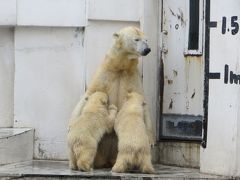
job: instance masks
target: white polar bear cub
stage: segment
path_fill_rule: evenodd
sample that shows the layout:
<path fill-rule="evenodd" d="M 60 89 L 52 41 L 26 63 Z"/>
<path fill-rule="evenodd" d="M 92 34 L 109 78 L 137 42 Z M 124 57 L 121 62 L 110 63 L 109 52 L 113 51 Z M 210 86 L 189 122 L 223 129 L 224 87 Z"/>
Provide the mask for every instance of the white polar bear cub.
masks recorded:
<path fill-rule="evenodd" d="M 96 92 L 90 96 L 87 101 L 86 104 L 82 110 L 81 114 L 74 119 L 72 119 L 69 125 L 68 141 L 68 145 L 70 150 L 70 154 L 69 165 L 71 169 L 78 170 L 88 171 L 92 170 L 94 159 L 96 155 L 97 151 L 98 144 L 101 139 L 106 132 L 108 133 L 112 132 L 115 118 L 116 117 L 117 109 L 113 104 L 108 107 L 108 97 L 105 93 L 101 92 Z"/>
<path fill-rule="evenodd" d="M 140 168 L 140 171 L 144 173 L 153 173 L 154 171 L 151 161 L 151 157 L 149 140 L 148 138 L 146 126 L 144 120 L 144 99 L 143 95 L 133 92 L 128 94 L 127 100 L 124 104 L 122 108 L 119 112 L 115 121 L 114 128 L 117 134 L 118 138 L 118 153 L 116 162 L 112 170 L 114 172 L 125 172 L 125 171 L 136 167 Z"/>

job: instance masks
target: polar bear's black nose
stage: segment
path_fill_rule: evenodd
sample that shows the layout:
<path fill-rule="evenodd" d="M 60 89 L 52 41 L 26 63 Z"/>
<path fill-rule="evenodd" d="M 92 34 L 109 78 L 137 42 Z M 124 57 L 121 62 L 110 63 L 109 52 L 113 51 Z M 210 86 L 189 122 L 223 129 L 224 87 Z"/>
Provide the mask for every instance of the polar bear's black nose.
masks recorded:
<path fill-rule="evenodd" d="M 151 49 L 150 48 L 146 48 L 145 50 L 144 48 L 144 51 L 142 55 L 145 56 L 151 52 Z"/>

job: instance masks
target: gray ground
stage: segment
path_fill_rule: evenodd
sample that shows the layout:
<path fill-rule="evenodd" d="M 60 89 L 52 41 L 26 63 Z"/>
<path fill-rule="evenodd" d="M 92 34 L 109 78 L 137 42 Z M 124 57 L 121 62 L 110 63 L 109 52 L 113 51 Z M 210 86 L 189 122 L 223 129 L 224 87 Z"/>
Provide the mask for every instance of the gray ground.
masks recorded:
<path fill-rule="evenodd" d="M 53 161 L 39 160 L 31 161 L 0 166 L 0 179 L 43 179 L 86 179 L 122 179 L 126 180 L 131 179 L 142 179 L 146 180 L 157 179 L 213 179 L 229 179 L 229 178 L 211 175 L 199 173 L 199 169 L 184 168 L 162 165 L 155 165 L 156 173 L 154 174 L 141 174 L 137 172 L 127 173 L 113 173 L 108 169 L 103 169 L 95 170 L 89 173 L 77 171 L 73 171 L 68 168 L 68 161 Z"/>

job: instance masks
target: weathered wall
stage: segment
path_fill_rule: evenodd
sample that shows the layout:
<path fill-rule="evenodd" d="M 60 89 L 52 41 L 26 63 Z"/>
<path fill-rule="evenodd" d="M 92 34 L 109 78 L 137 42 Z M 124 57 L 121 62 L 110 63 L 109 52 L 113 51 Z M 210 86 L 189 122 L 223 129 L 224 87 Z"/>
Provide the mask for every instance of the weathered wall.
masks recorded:
<path fill-rule="evenodd" d="M 159 135 L 162 139 L 165 138 L 164 142 L 159 141 L 159 162 L 165 164 L 192 167 L 199 167 L 199 154 L 200 146 L 198 143 L 190 142 L 185 143 L 185 142 L 174 141 L 171 139 L 179 138 L 201 138 L 201 124 L 198 130 L 198 135 L 195 134 L 194 128 L 189 128 L 184 130 L 178 127 L 179 122 L 193 122 L 199 119 L 203 116 L 203 90 L 204 68 L 204 59 L 201 53 L 194 55 L 188 50 L 189 34 L 188 30 L 190 17 L 189 12 L 189 1 L 181 0 L 163 0 L 159 5 L 159 28 L 159 42 L 160 56 L 163 63 L 162 69 L 163 74 L 161 78 L 163 84 L 159 84 L 160 90 L 159 94 L 162 101 L 162 120 L 161 118 L 162 124 L 159 124 Z M 203 23 L 200 10 L 200 30 Z M 202 45 L 200 45 L 199 51 L 202 51 Z M 164 84 L 164 90 L 160 86 Z M 169 128 L 168 124 L 174 124 Z M 167 142 L 167 139 L 170 139 L 173 141 Z M 201 10 L 204 7 L 200 5 Z M 200 34 L 200 39 L 202 38 L 202 34 Z M 197 127 L 193 125 L 190 127 Z"/>
<path fill-rule="evenodd" d="M 13 101 L 14 94 L 13 96 L 14 90 L 13 92 L 14 84 L 14 32 L 12 28 L 0 27 L 0 128 L 3 127 L 12 127 L 13 125 Z"/>
<path fill-rule="evenodd" d="M 159 151 L 159 160 L 158 162 L 162 164 L 172 165 L 186 167 L 190 167 L 199 168 L 200 154 L 200 145 L 198 144 L 193 143 L 175 142 L 161 142 L 158 147 L 159 148 L 158 153 Z"/>

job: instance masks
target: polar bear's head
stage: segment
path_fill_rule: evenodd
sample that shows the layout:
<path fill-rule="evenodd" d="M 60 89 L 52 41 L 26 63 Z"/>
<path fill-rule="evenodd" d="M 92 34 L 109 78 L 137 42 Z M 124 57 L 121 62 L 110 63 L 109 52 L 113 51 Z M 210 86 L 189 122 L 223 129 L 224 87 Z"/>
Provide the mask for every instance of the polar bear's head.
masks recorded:
<path fill-rule="evenodd" d="M 144 36 L 144 33 L 137 28 L 135 27 L 128 27 L 121 29 L 121 30 L 113 35 L 115 39 L 115 41 L 114 46 L 119 50 L 126 53 L 138 56 L 145 56 L 150 53 L 151 50 L 148 45 L 147 41 Z"/>

